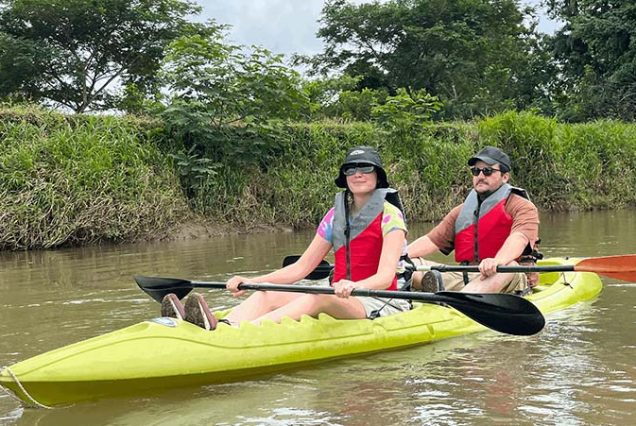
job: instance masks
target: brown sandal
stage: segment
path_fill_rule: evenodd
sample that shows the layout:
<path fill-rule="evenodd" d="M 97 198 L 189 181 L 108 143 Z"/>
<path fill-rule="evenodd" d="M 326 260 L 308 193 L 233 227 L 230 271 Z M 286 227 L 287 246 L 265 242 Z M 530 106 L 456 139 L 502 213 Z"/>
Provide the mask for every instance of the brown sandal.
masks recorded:
<path fill-rule="evenodd" d="M 187 299 L 185 305 L 185 320 L 207 330 L 214 330 L 216 327 L 218 322 L 216 318 L 209 308 L 203 296 L 197 293 L 192 293 Z"/>
<path fill-rule="evenodd" d="M 184 306 L 176 295 L 172 293 L 170 293 L 163 297 L 161 304 L 161 317 L 167 317 L 176 318 L 180 320 L 184 319 L 186 315 Z"/>

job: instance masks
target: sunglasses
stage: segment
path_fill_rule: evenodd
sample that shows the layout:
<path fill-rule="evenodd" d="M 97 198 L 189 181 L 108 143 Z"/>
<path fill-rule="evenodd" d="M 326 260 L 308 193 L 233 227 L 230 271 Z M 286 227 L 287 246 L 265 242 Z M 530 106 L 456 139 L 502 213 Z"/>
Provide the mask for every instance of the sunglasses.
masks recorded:
<path fill-rule="evenodd" d="M 344 175 L 348 176 L 352 176 L 359 172 L 363 174 L 369 174 L 375 171 L 375 166 L 366 164 L 351 164 L 349 165 L 345 165 L 343 171 Z"/>
<path fill-rule="evenodd" d="M 483 173 L 483 175 L 487 177 L 492 175 L 494 173 L 493 172 L 497 171 L 501 172 L 501 170 L 490 167 L 479 168 L 477 167 L 471 167 L 470 170 L 471 174 L 476 177 L 481 173 Z"/>

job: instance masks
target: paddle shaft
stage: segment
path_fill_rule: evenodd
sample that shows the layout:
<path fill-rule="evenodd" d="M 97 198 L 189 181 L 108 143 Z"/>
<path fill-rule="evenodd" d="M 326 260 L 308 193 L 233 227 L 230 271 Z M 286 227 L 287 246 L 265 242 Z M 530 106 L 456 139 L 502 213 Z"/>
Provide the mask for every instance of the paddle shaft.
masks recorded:
<path fill-rule="evenodd" d="M 435 302 L 445 302 L 449 298 L 440 296 L 434 293 L 422 293 L 405 291 L 376 290 L 364 288 L 356 288 L 351 291 L 351 296 L 374 297 L 413 300 Z M 241 283 L 237 288 L 240 290 L 275 291 L 299 293 L 324 294 L 334 295 L 335 291 L 332 287 L 291 285 L 265 284 L 259 284 Z M 203 288 L 207 288 L 222 289 L 226 288 L 225 283 L 217 282 L 211 282 L 191 281 L 192 287 Z"/>
<path fill-rule="evenodd" d="M 579 271 L 584 272 L 589 270 L 573 265 L 547 265 L 545 266 L 499 266 L 496 272 L 504 273 L 559 272 L 570 272 Z M 436 265 L 421 265 L 416 267 L 415 270 L 420 271 L 424 271 L 435 270 L 441 272 L 479 272 L 478 265 L 450 265 L 438 264 Z M 310 273 L 304 279 L 315 280 L 322 279 L 327 277 L 333 267 L 330 263 L 323 262 Z M 588 271 L 591 272 L 597 272 L 596 268 Z M 600 274 L 604 274 L 604 271 L 599 271 Z M 406 267 L 409 268 L 408 264 Z"/>
<path fill-rule="evenodd" d="M 497 273 L 511 273 L 554 272 L 572 272 L 576 271 L 585 272 L 596 272 L 597 268 L 588 268 L 578 265 L 549 265 L 539 266 L 534 265 L 530 266 L 497 266 Z M 424 265 L 416 266 L 414 270 L 421 271 L 426 271 L 435 270 L 441 272 L 480 272 L 478 265 L 454 265 L 436 264 L 434 265 Z M 313 270 L 306 278 L 311 280 L 316 279 L 322 279 L 328 276 L 333 266 L 327 262 L 322 261 L 320 265 Z M 283 267 L 296 261 L 301 256 L 287 256 L 283 262 Z M 411 268 L 410 265 L 406 265 L 406 268 Z M 604 271 L 599 271 L 602 275 Z"/>
<path fill-rule="evenodd" d="M 621 255 L 583 258 L 574 264 L 570 265 L 508 266 L 499 266 L 496 272 L 505 273 L 558 272 L 590 272 L 628 282 L 636 282 L 636 254 L 630 254 L 626 255 Z M 449 265 L 439 264 L 437 265 L 424 265 L 415 268 L 420 271 L 436 270 L 442 272 L 479 272 L 477 265 Z M 321 279 L 328 276 L 333 266 L 324 261 L 319 264 L 305 279 Z M 285 258 L 282 264 L 285 266 L 298 260 L 301 256 L 293 255 Z"/>
<path fill-rule="evenodd" d="M 575 272 L 575 265 L 548 265 L 544 266 L 497 266 L 497 273 L 520 273 L 543 272 Z M 440 264 L 436 265 L 421 265 L 416 267 L 416 271 L 426 271 L 435 270 L 441 272 L 480 272 L 478 265 L 447 265 Z"/>

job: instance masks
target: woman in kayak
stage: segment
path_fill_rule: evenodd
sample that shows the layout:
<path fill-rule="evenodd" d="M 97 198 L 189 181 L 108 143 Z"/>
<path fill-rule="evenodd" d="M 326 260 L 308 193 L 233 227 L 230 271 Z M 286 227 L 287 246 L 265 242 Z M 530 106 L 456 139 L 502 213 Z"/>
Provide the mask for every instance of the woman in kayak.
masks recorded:
<path fill-rule="evenodd" d="M 316 316 L 322 312 L 339 319 L 362 319 L 388 315 L 410 309 L 410 304 L 407 300 L 385 299 L 369 297 L 349 297 L 355 288 L 365 288 L 379 290 L 398 290 L 396 267 L 400 267 L 401 258 L 406 254 L 406 226 L 397 191 L 390 188 L 378 153 L 373 147 L 361 146 L 349 150 L 336 178 L 335 184 L 344 190 L 336 195 L 335 204 L 323 218 L 311 243 L 297 262 L 267 274 L 250 278 L 235 276 L 227 281 L 227 289 L 237 298 L 245 293 L 237 288 L 242 283 L 263 283 L 286 284 L 298 282 L 312 272 L 332 249 L 336 258 L 332 283 L 336 295 L 325 295 L 267 291 L 257 291 L 232 310 L 223 321 L 237 325 L 242 321 L 250 321 L 258 325 L 262 320 L 280 321 L 284 316 L 297 320 L 303 315 Z M 200 293 L 188 297 L 185 308 L 175 295 L 167 295 L 162 304 L 162 315 L 180 317 L 208 329 L 214 329 L 217 322 Z"/>

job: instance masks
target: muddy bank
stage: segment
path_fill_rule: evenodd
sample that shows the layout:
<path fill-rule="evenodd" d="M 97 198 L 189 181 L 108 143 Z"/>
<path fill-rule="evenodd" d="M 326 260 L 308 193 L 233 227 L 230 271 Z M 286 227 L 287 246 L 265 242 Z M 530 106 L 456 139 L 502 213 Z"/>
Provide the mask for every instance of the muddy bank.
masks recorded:
<path fill-rule="evenodd" d="M 239 226 L 230 223 L 208 220 L 199 218 L 175 225 L 154 235 L 150 235 L 142 240 L 151 241 L 171 241 L 197 239 L 203 239 L 235 234 L 279 233 L 286 232 L 294 232 L 293 228 L 289 226 L 257 225 Z"/>

